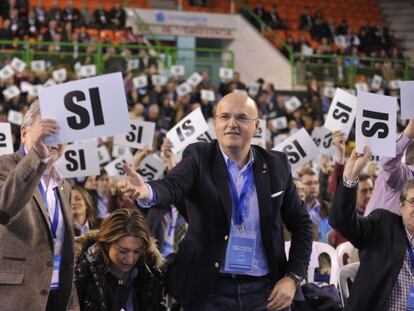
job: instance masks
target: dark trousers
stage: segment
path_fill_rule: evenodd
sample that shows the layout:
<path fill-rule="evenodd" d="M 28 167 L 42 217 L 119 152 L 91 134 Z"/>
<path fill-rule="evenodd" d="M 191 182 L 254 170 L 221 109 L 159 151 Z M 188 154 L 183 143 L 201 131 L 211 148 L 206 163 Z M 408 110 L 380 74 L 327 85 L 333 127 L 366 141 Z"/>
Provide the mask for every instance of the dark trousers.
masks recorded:
<path fill-rule="evenodd" d="M 267 311 L 267 300 L 273 288 L 274 284 L 269 278 L 265 277 L 242 279 L 219 276 L 218 277 L 210 292 L 205 299 L 184 307 L 184 311 Z"/>

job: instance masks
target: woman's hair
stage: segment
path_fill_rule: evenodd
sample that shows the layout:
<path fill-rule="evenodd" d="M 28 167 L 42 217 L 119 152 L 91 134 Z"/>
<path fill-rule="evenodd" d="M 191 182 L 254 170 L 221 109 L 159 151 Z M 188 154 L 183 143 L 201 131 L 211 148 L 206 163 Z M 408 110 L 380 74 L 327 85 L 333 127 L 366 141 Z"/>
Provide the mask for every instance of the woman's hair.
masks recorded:
<path fill-rule="evenodd" d="M 113 243 L 124 237 L 131 236 L 137 237 L 143 239 L 143 252 L 139 259 L 141 261 L 146 261 L 147 252 L 151 242 L 151 238 L 149 228 L 145 218 L 142 213 L 135 209 L 119 209 L 110 214 L 101 224 L 100 228 L 96 236 L 96 244 L 100 253 L 103 258 L 103 269 L 108 269 L 110 261 L 108 254 L 109 246 Z"/>
<path fill-rule="evenodd" d="M 85 203 L 87 207 L 86 210 L 86 217 L 90 225 L 94 227 L 97 227 L 98 223 L 95 212 L 96 212 L 96 207 L 94 202 L 91 196 L 88 191 L 84 188 L 80 186 L 76 185 L 72 186 L 72 190 L 78 191 L 85 202 Z"/>

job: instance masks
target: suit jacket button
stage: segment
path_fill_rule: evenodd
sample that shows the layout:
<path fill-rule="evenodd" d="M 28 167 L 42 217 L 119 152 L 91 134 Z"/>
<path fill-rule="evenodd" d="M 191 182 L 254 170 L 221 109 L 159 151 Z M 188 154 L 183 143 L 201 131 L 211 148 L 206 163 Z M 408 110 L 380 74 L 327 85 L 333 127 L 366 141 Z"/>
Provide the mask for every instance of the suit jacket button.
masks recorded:
<path fill-rule="evenodd" d="M 48 261 L 47 264 L 48 267 L 53 267 L 53 262 L 52 261 Z"/>
<path fill-rule="evenodd" d="M 228 235 L 225 235 L 224 238 L 225 241 L 227 241 L 229 237 Z"/>
<path fill-rule="evenodd" d="M 219 263 L 217 262 L 214 263 L 215 268 L 219 268 Z"/>
<path fill-rule="evenodd" d="M 40 291 L 40 293 L 43 297 L 44 296 L 48 295 L 49 291 L 46 289 L 44 289 Z"/>

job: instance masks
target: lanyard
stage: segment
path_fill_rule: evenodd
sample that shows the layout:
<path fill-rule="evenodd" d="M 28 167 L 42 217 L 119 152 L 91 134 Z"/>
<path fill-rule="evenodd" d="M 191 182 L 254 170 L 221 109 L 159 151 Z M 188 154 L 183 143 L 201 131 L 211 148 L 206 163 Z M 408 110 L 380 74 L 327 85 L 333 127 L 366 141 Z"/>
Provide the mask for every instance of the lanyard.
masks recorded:
<path fill-rule="evenodd" d="M 412 247 L 410 242 L 408 238 L 408 236 L 406 236 L 406 240 L 407 248 L 410 260 L 410 265 L 411 263 L 410 267 L 412 272 L 414 272 L 414 255 Z"/>
<path fill-rule="evenodd" d="M 41 182 L 40 181 L 38 187 L 46 206 L 47 212 L 48 210 L 49 219 L 51 223 L 51 228 L 53 239 L 56 239 L 57 235 L 56 235 L 59 219 L 59 212 L 60 206 L 56 190 L 56 188 L 52 189 L 54 190 L 55 204 L 55 210 L 53 218 L 53 220 L 51 220 L 50 216 L 51 212 L 49 207 L 48 205 L 47 196 L 45 191 L 42 186 Z"/>
<path fill-rule="evenodd" d="M 231 174 L 229 174 L 229 177 L 232 195 L 234 206 L 234 221 L 236 226 L 241 226 L 243 222 L 243 211 L 246 207 L 246 199 L 248 190 L 252 183 L 252 166 L 250 166 L 247 170 L 247 177 L 242 189 L 242 190 L 239 197 L 237 191 L 237 190 L 232 178 Z"/>

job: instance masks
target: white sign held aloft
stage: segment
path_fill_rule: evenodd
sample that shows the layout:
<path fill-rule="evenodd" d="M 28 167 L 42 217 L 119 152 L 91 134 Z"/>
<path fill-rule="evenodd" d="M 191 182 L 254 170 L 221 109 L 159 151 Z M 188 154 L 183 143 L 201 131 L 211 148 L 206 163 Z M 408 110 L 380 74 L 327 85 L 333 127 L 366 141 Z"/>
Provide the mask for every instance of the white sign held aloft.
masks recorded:
<path fill-rule="evenodd" d="M 329 98 L 333 98 L 335 94 L 335 88 L 334 88 L 330 86 L 326 86 L 325 88 L 324 86 L 324 96 Z"/>
<path fill-rule="evenodd" d="M 341 89 L 337 88 L 325 121 L 324 127 L 328 129 L 332 132 L 338 130 L 342 132 L 345 136 L 347 138 L 351 130 L 356 114 L 357 102 L 357 98 L 349 93 Z"/>
<path fill-rule="evenodd" d="M 208 130 L 209 128 L 205 120 L 200 108 L 198 108 L 189 114 L 173 127 L 165 136 L 172 142 L 173 146 L 172 153 L 177 153 L 183 149 L 189 144 L 193 142 L 197 137 Z"/>
<path fill-rule="evenodd" d="M 184 76 L 185 72 L 185 69 L 183 65 L 174 65 L 170 67 L 170 75 L 175 76 L 173 77 Z"/>
<path fill-rule="evenodd" d="M 92 143 L 90 142 L 86 143 L 82 142 L 83 143 L 71 144 L 67 145 L 62 156 L 58 160 L 56 164 L 59 170 L 62 174 L 64 178 L 69 178 L 89 176 L 96 176 L 100 174 L 100 170 L 96 143 Z"/>
<path fill-rule="evenodd" d="M 285 152 L 291 165 L 293 170 L 294 170 L 304 163 L 308 162 L 314 158 L 319 154 L 319 149 L 314 142 L 311 137 L 308 133 L 305 128 L 303 128 L 294 134 L 290 136 L 284 141 L 275 147 L 274 146 L 273 150 Z"/>
<path fill-rule="evenodd" d="M 220 79 L 225 80 L 229 80 L 233 79 L 234 73 L 233 69 L 221 67 L 219 70 L 219 75 Z"/>
<path fill-rule="evenodd" d="M 286 99 L 285 104 L 286 109 L 288 112 L 292 112 L 299 108 L 301 105 L 301 103 L 299 99 L 295 96 L 292 96 L 294 97 L 290 97 L 287 101 Z"/>
<path fill-rule="evenodd" d="M 108 148 L 107 149 L 106 145 L 100 145 L 97 149 L 99 165 L 101 165 L 110 161 L 111 160 L 111 156 L 110 156 Z"/>
<path fill-rule="evenodd" d="M 211 102 L 215 101 L 215 95 L 214 91 L 210 90 L 202 89 L 200 93 L 201 93 L 201 99 L 207 101 Z"/>
<path fill-rule="evenodd" d="M 251 141 L 251 143 L 262 147 L 262 148 L 266 148 L 266 137 L 267 131 L 266 120 L 264 119 L 259 119 L 259 126 Z"/>
<path fill-rule="evenodd" d="M 203 79 L 201 75 L 197 72 L 194 72 L 186 81 L 187 83 L 193 87 L 196 87 Z"/>
<path fill-rule="evenodd" d="M 19 58 L 15 57 L 12 59 L 11 66 L 15 71 L 16 71 L 20 73 L 23 72 L 26 67 L 26 63 Z"/>
<path fill-rule="evenodd" d="M 139 168 L 139 172 L 146 182 L 159 179 L 162 177 L 164 172 L 166 168 L 165 164 L 158 155 L 154 154 L 151 154 L 143 159 L 143 160 L 140 164 Z"/>
<path fill-rule="evenodd" d="M 128 71 L 133 70 L 135 70 L 139 68 L 139 60 L 137 59 L 128 59 L 127 68 Z"/>
<path fill-rule="evenodd" d="M 85 65 L 80 68 L 80 73 L 82 77 L 91 77 L 96 75 L 97 73 L 96 69 L 96 65 L 92 64 L 90 65 Z"/>
<path fill-rule="evenodd" d="M 41 72 L 46 71 L 46 64 L 45 60 L 35 60 L 31 62 L 31 70 L 35 72 Z"/>
<path fill-rule="evenodd" d="M 167 82 L 167 78 L 165 76 L 159 75 L 152 75 L 151 77 L 152 83 L 153 85 L 157 85 L 164 86 Z"/>
<path fill-rule="evenodd" d="M 389 86 L 391 90 L 392 89 L 395 90 L 400 88 L 400 86 L 401 80 L 393 80 L 389 82 Z"/>
<path fill-rule="evenodd" d="M 178 96 L 181 97 L 186 95 L 192 92 L 192 87 L 186 82 L 185 82 L 179 85 L 175 88 L 176 91 Z"/>
<path fill-rule="evenodd" d="M 287 128 L 288 126 L 288 124 L 287 117 L 283 116 L 271 120 L 271 123 L 274 128 L 278 130 Z"/>
<path fill-rule="evenodd" d="M 354 86 L 357 92 L 357 94 L 362 91 L 363 92 L 368 92 L 369 90 L 367 83 L 363 82 L 358 82 L 360 83 L 355 83 Z"/>
<path fill-rule="evenodd" d="M 47 118 L 55 119 L 59 126 L 59 131 L 55 135 L 47 136 L 44 141 L 48 144 L 57 144 L 105 136 L 111 136 L 129 131 L 129 121 L 127 104 L 122 74 L 119 72 L 81 80 L 73 81 L 46 88 L 39 88 L 39 101 L 42 117 Z"/>
<path fill-rule="evenodd" d="M 20 126 L 22 124 L 23 120 L 23 113 L 19 112 L 15 110 L 9 110 L 8 115 L 8 119 L 7 117 L 8 122 L 9 122 L 16 125 Z"/>
<path fill-rule="evenodd" d="M 20 89 L 15 85 L 11 85 L 13 86 L 10 86 L 2 92 L 4 96 L 7 100 L 9 100 L 20 95 Z"/>
<path fill-rule="evenodd" d="M 13 153 L 13 145 L 12 138 L 11 127 L 10 123 L 0 123 L 0 155 L 9 154 Z"/>
<path fill-rule="evenodd" d="M 111 155 L 113 158 L 117 158 L 123 156 L 127 157 L 125 158 L 130 162 L 132 162 L 133 156 L 131 152 L 131 149 L 128 147 L 116 145 L 114 144 L 112 147 L 112 151 Z"/>
<path fill-rule="evenodd" d="M 401 81 L 400 83 L 400 87 L 401 109 L 401 118 L 403 119 L 407 119 L 414 118 L 414 81 Z"/>
<path fill-rule="evenodd" d="M 141 75 L 136 77 L 132 79 L 135 88 L 142 88 L 147 87 L 148 83 L 148 80 L 146 75 Z"/>
<path fill-rule="evenodd" d="M 379 90 L 381 87 L 383 78 L 382 77 L 378 75 L 374 75 L 371 82 L 371 88 L 374 90 Z"/>
<path fill-rule="evenodd" d="M 0 79 L 2 80 L 6 80 L 14 76 L 14 71 L 10 65 L 5 65 L 0 71 Z"/>
<path fill-rule="evenodd" d="M 62 69 L 55 70 L 52 72 L 52 76 L 55 81 L 61 83 L 65 81 L 66 81 L 67 77 L 67 70 L 64 68 L 60 68 Z"/>
<path fill-rule="evenodd" d="M 253 97 L 256 97 L 258 94 L 260 90 L 260 83 L 256 82 L 255 82 L 251 84 L 248 90 L 249 95 Z"/>
<path fill-rule="evenodd" d="M 117 145 L 138 149 L 145 148 L 143 147 L 147 146 L 152 149 L 155 131 L 155 122 L 151 122 L 135 120 L 130 120 L 130 131 L 126 134 L 119 134 L 114 137 L 114 144 Z"/>
<path fill-rule="evenodd" d="M 109 163 L 104 167 L 104 170 L 109 174 L 107 175 L 115 177 L 115 179 L 119 180 L 125 177 L 126 173 L 123 167 L 126 163 L 126 165 L 130 165 L 130 161 L 124 156 L 121 156 Z"/>
<path fill-rule="evenodd" d="M 52 79 L 48 79 L 44 85 L 42 86 L 46 87 L 55 86 L 56 84 L 56 82 Z"/>
<path fill-rule="evenodd" d="M 312 132 L 312 138 L 316 145 L 320 148 L 320 152 L 323 154 L 330 155 L 334 155 L 336 151 L 335 147 L 332 143 L 332 131 L 324 127 L 315 127 Z"/>
<path fill-rule="evenodd" d="M 392 157 L 395 157 L 396 149 L 396 127 L 397 105 L 397 98 L 364 92 L 359 92 L 357 98 L 356 132 L 356 151 L 363 154 L 364 146 L 367 145 L 370 147 L 373 155 Z"/>

